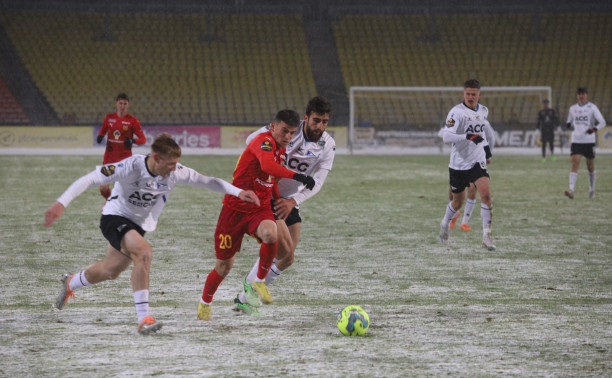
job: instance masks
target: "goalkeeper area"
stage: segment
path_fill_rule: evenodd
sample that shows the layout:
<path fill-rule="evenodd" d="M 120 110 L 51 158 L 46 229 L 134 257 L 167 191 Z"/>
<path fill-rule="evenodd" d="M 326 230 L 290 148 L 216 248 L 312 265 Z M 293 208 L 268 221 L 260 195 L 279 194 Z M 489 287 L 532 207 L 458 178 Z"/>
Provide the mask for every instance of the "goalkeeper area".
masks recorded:
<path fill-rule="evenodd" d="M 451 230 L 449 248 L 439 244 L 439 223 L 448 202 L 448 155 L 338 155 L 322 191 L 301 205 L 302 227 L 294 264 L 269 287 L 275 302 L 262 308 L 263 317 L 240 315 L 232 310 L 233 300 L 258 256 L 259 244 L 246 237 L 232 269 L 215 294 L 210 323 L 195 320 L 205 279 L 215 264 L 213 237 L 223 195 L 200 188 L 179 185 L 169 198 L 156 230 L 144 236 L 153 247 L 149 300 L 152 315 L 165 324 L 159 333 L 145 337 L 138 335 L 129 268 L 115 280 L 80 289 L 61 312 L 53 308 L 63 272 L 77 272 L 104 256 L 107 244 L 98 227 L 103 200 L 95 186 L 75 199 L 51 228 L 43 228 L 44 212 L 74 180 L 95 168 L 102 156 L 0 156 L 0 327 L 0 375 L 8 377 L 41 376 L 80 377 L 203 376 L 226 377 L 280 376 L 298 377 L 509 376 L 612 376 L 612 216 L 612 154 L 597 155 L 597 197 L 588 199 L 588 178 L 583 164 L 579 173 L 574 201 L 564 197 L 570 165 L 568 154 L 558 155 L 557 162 L 544 164 L 535 156 L 497 155 L 489 168 L 492 179 L 494 252 L 483 250 L 479 205 L 469 221 L 473 231 Z M 180 162 L 207 175 L 230 180 L 238 156 L 184 156 Z M 348 305 L 359 305 L 369 314 L 371 326 L 362 337 L 342 336 L 335 325 L 338 312 Z"/>
<path fill-rule="evenodd" d="M 440 128 L 444 126 L 445 119 L 451 108 L 462 102 L 463 87 L 351 87 L 349 92 L 350 112 L 348 135 L 348 145 L 351 152 L 379 153 L 393 151 L 409 153 L 414 152 L 441 149 L 441 141 L 437 134 Z M 481 103 L 489 109 L 489 121 L 497 133 L 501 136 L 500 141 L 504 141 L 502 133 L 512 131 L 533 131 L 542 99 L 547 99 L 553 103 L 551 86 L 521 86 L 517 87 L 481 87 Z M 512 147 L 522 147 L 531 141 L 524 140 Z M 525 134 L 524 139 L 529 139 L 531 134 Z"/>

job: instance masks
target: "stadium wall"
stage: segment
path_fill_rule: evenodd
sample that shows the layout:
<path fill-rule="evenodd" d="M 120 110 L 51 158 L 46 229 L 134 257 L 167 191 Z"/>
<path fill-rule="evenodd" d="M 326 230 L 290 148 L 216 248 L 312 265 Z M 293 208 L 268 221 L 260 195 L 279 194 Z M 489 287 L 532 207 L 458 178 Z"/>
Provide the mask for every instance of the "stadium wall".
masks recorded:
<path fill-rule="evenodd" d="M 5 153 L 10 149 L 87 149 L 94 148 L 102 150 L 105 146 L 105 142 L 97 145 L 96 138 L 101 126 L 47 127 L 0 126 L 0 154 Z M 171 134 L 180 146 L 196 152 L 204 153 L 217 149 L 235 149 L 242 150 L 245 146 L 245 140 L 250 133 L 260 128 L 262 126 L 181 126 L 143 126 L 143 131 L 148 140 L 144 147 L 149 147 L 156 136 L 163 132 Z M 347 136 L 346 127 L 328 127 L 327 131 L 334 137 L 338 148 L 346 148 Z"/>

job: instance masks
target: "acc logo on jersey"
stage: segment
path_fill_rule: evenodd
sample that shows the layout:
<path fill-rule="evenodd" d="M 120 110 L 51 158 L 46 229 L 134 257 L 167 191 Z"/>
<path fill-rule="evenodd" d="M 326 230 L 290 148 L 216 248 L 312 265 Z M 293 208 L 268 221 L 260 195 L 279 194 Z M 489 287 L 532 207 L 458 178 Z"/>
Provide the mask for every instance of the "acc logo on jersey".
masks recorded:
<path fill-rule="evenodd" d="M 452 118 L 450 118 L 447 123 L 447 127 L 454 127 L 455 123 L 455 120 Z"/>
<path fill-rule="evenodd" d="M 104 176 L 108 177 L 114 174 L 115 172 L 115 167 L 114 165 L 110 165 L 108 166 L 104 166 L 101 168 L 101 172 Z"/>
<path fill-rule="evenodd" d="M 266 140 L 261 144 L 260 149 L 264 151 L 272 151 L 273 148 L 271 142 L 268 140 Z"/>

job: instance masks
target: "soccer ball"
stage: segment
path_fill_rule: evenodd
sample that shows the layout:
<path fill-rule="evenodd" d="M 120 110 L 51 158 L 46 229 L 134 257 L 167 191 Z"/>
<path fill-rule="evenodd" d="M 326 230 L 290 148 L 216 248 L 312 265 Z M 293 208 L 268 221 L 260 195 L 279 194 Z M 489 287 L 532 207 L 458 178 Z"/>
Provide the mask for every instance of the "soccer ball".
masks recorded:
<path fill-rule="evenodd" d="M 366 333 L 369 327 L 370 323 L 368 314 L 360 307 L 355 305 L 351 305 L 346 307 L 338 313 L 337 322 L 337 327 L 343 335 L 348 336 L 362 335 Z"/>

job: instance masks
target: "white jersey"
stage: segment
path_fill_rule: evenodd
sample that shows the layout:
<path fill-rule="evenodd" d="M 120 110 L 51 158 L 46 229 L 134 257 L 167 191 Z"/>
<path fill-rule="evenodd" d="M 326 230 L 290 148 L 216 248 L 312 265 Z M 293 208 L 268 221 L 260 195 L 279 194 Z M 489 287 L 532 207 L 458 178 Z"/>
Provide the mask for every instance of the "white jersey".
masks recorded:
<path fill-rule="evenodd" d="M 480 143 L 483 147 L 488 146 L 490 147 L 490 150 L 492 153 L 495 145 L 495 135 L 494 130 L 488 120 L 486 122 L 485 120 L 484 135 L 484 141 Z M 443 138 L 445 127 L 443 127 L 439 130 L 438 135 L 441 138 Z"/>
<path fill-rule="evenodd" d="M 335 141 L 327 132 L 323 132 L 321 138 L 316 142 L 311 141 L 306 138 L 304 130 L 304 121 L 302 120 L 296 133 L 286 148 L 286 155 L 283 161 L 283 165 L 287 168 L 295 172 L 307 175 L 313 176 L 315 183 L 315 187 L 311 190 L 304 190 L 304 185 L 298 181 L 286 179 L 282 179 L 278 184 L 279 194 L 284 198 L 293 198 L 298 205 L 319 192 L 326 178 L 328 173 L 332 168 L 335 152 Z M 247 144 L 258 134 L 269 130 L 269 126 L 264 126 L 247 137 Z"/>
<path fill-rule="evenodd" d="M 570 107 L 567 122 L 572 124 L 574 128 L 572 135 L 572 143 L 587 144 L 596 142 L 596 138 L 595 133 L 587 134 L 587 130 L 593 127 L 600 129 L 606 126 L 606 122 L 601 113 L 596 105 L 590 102 L 588 102 L 581 106 L 577 103 Z"/>
<path fill-rule="evenodd" d="M 450 158 L 449 168 L 457 170 L 468 170 L 478 163 L 486 170 L 486 160 L 483 142 L 476 144 L 466 138 L 466 134 L 477 134 L 487 140 L 485 129 L 490 126 L 487 120 L 488 114 L 488 108 L 480 103 L 475 111 L 462 103 L 451 109 L 446 119 L 445 127 L 440 133 L 443 139 L 444 143 L 452 143 Z"/>
<path fill-rule="evenodd" d="M 140 226 L 144 231 L 152 231 L 156 229 L 157 222 L 170 193 L 177 184 L 191 185 L 206 188 L 221 193 L 225 193 L 238 196 L 241 190 L 221 179 L 202 175 L 194 170 L 179 164 L 167 177 L 155 176 L 147 169 L 146 160 L 151 157 L 141 155 L 134 155 L 119 162 L 96 167 L 94 171 L 78 179 L 57 200 L 66 207 L 71 201 L 90 187 L 108 184 L 114 182 L 113 190 L 102 211 L 103 215 L 117 215 L 128 219 Z"/>

